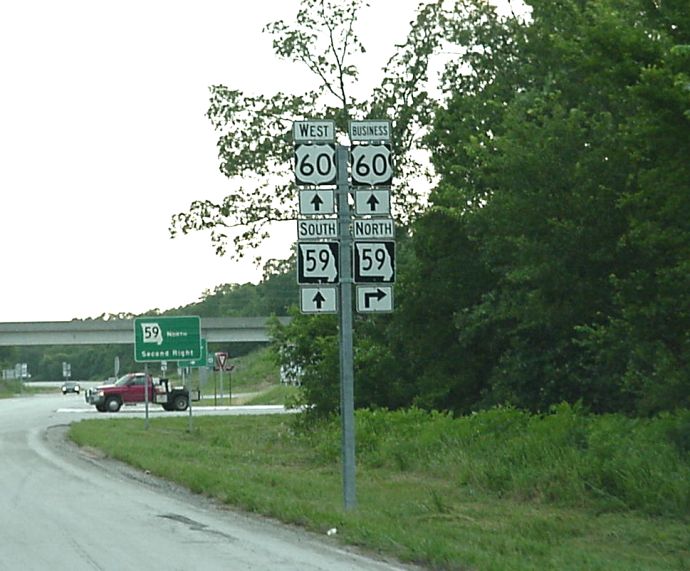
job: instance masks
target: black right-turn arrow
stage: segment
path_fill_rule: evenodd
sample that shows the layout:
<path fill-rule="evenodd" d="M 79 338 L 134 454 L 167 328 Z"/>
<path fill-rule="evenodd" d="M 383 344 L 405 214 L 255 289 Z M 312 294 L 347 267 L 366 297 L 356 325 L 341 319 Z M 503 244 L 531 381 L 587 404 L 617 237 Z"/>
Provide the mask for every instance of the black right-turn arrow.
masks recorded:
<path fill-rule="evenodd" d="M 378 302 L 386 296 L 385 292 L 378 288 L 377 288 L 376 292 L 371 292 L 365 293 L 364 297 L 365 307 L 369 308 L 371 304 L 371 300 L 375 298 Z"/>

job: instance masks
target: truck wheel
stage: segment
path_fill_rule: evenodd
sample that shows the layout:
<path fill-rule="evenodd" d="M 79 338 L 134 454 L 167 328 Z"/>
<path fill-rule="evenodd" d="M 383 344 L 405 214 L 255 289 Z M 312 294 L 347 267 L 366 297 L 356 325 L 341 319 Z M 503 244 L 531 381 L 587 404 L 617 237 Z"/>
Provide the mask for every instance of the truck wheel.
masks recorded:
<path fill-rule="evenodd" d="M 106 412 L 106 409 L 104 405 L 100 404 L 95 406 L 98 412 Z"/>
<path fill-rule="evenodd" d="M 108 412 L 118 412 L 123 404 L 120 399 L 116 397 L 109 397 L 105 402 L 105 407 Z"/>
<path fill-rule="evenodd" d="M 174 410 L 183 411 L 187 409 L 189 405 L 188 397 L 184 395 L 179 395 L 175 397 L 173 402 Z"/>

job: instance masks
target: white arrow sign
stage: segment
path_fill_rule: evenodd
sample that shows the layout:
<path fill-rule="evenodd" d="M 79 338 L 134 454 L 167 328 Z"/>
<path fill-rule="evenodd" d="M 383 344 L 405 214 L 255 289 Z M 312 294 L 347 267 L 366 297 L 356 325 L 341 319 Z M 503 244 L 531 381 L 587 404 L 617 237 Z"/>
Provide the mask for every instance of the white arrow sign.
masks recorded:
<path fill-rule="evenodd" d="M 298 283 L 303 284 L 326 283 L 338 283 L 339 279 L 338 267 L 339 269 L 338 242 L 322 242 L 318 243 L 304 242 L 298 242 Z"/>
<path fill-rule="evenodd" d="M 299 190 L 299 211 L 300 215 L 326 215 L 335 213 L 335 209 L 334 190 L 324 189 L 312 189 L 308 190 Z"/>
<path fill-rule="evenodd" d="M 320 287 L 302 287 L 300 291 L 300 306 L 303 313 L 337 313 L 337 288 L 334 286 L 322 286 Z"/>
<path fill-rule="evenodd" d="M 365 190 L 357 189 L 355 192 L 355 213 L 358 215 L 390 215 L 390 190 L 386 189 L 375 189 Z"/>
<path fill-rule="evenodd" d="M 389 285 L 371 286 L 366 286 L 358 285 L 356 288 L 356 308 L 359 313 L 372 312 L 391 312 L 393 309 L 393 287 Z"/>

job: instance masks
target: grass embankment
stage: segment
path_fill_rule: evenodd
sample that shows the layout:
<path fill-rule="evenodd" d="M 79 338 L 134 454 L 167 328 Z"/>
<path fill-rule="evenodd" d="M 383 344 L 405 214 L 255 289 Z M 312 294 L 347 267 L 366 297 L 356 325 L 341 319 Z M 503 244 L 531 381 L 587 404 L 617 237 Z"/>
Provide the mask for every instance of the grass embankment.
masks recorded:
<path fill-rule="evenodd" d="M 22 385 L 21 381 L 15 380 L 2 380 L 0 383 L 0 398 L 9 398 L 17 395 L 18 394 L 22 393 Z"/>
<path fill-rule="evenodd" d="M 234 369 L 230 372 L 223 372 L 222 385 L 220 372 L 212 372 L 210 377 L 201 390 L 204 396 L 197 406 L 232 405 L 250 404 L 249 405 L 283 404 L 295 396 L 296 387 L 280 385 L 280 378 L 278 369 L 271 356 L 270 349 L 264 348 L 253 352 L 245 356 L 232 359 Z M 227 393 L 230 389 L 233 395 L 231 404 Z"/>
<path fill-rule="evenodd" d="M 197 417 L 192 434 L 183 418 L 153 418 L 147 432 L 141 420 L 123 419 L 84 421 L 72 426 L 70 434 L 77 443 L 101 448 L 115 457 L 235 506 L 300 525 L 320 533 L 337 527 L 337 539 L 436 569 L 524 570 L 533 569 L 612 571 L 690 569 L 690 411 L 651 420 L 634 420 L 615 415 L 591 417 L 565 406 L 544 417 L 508 409 L 497 409 L 458 419 L 414 410 L 405 412 L 365 411 L 357 412 L 357 509 L 346 513 L 342 507 L 339 422 L 334 421 L 307 430 L 296 416 L 234 417 Z"/>
<path fill-rule="evenodd" d="M 0 380 L 0 398 L 9 398 L 19 396 L 17 395 L 30 396 L 41 394 L 54 393 L 60 389 L 58 384 L 55 388 L 49 387 L 37 387 L 33 386 L 29 383 L 25 384 L 18 380 Z"/>

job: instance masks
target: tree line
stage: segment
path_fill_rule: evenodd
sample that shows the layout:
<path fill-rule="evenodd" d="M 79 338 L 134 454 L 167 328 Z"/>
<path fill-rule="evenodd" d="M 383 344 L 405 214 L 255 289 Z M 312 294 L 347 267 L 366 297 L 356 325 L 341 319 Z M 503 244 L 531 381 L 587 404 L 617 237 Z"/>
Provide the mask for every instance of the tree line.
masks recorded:
<path fill-rule="evenodd" d="M 591 411 L 647 415 L 690 405 L 690 161 L 690 14 L 684 1 L 618 0 L 529 0 L 522 12 L 499 15 L 488 2 L 431 3 L 421 9 L 402 54 L 425 53 L 430 38 L 452 54 L 436 87 L 445 95 L 423 115 L 426 129 L 420 146 L 429 152 L 437 178 L 427 205 L 406 227 L 407 239 L 400 240 L 394 314 L 387 316 L 356 318 L 356 405 L 396 408 L 412 405 L 463 413 L 504 403 L 541 412 L 560 402 L 580 403 Z M 306 398 L 325 414 L 338 408 L 336 323 L 333 318 L 297 316 L 290 326 L 276 331 L 285 356 L 302 365 Z"/>

